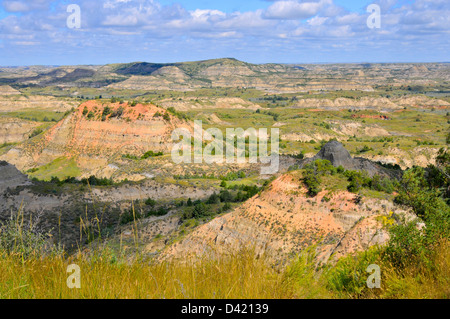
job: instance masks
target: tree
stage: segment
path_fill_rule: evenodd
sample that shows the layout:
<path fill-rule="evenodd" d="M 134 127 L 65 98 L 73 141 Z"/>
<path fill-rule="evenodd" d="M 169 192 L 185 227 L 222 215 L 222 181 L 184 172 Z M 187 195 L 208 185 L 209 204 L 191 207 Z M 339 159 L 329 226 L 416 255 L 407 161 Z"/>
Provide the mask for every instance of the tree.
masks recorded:
<path fill-rule="evenodd" d="M 222 190 L 220 193 L 219 197 L 220 197 L 221 202 L 231 202 L 233 200 L 233 196 L 232 195 L 229 191 L 225 190 Z"/>
<path fill-rule="evenodd" d="M 196 204 L 193 211 L 193 217 L 196 218 L 200 218 L 205 217 L 210 215 L 210 214 L 207 207 L 205 203 L 201 202 L 197 204 Z"/>
<path fill-rule="evenodd" d="M 219 196 L 215 193 L 214 193 L 208 198 L 207 203 L 208 204 L 217 204 L 221 201 L 220 200 Z"/>

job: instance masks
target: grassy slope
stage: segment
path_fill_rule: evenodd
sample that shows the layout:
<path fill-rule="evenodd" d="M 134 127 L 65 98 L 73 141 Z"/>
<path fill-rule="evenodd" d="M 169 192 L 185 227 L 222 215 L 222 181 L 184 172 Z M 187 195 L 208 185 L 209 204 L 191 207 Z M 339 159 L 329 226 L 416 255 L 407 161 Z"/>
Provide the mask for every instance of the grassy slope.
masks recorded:
<path fill-rule="evenodd" d="M 57 177 L 62 180 L 70 177 L 78 177 L 81 173 L 74 159 L 69 159 L 61 157 L 48 164 L 38 168 L 36 171 L 33 171 L 28 175 L 32 178 L 36 178 L 40 180 L 49 181 L 53 177 Z"/>
<path fill-rule="evenodd" d="M 301 256 L 285 269 L 278 270 L 270 266 L 264 258 L 258 258 L 250 251 L 237 253 L 233 256 L 212 260 L 189 261 L 185 263 L 173 262 L 150 264 L 139 259 L 126 263 L 107 251 L 98 254 L 89 260 L 81 255 L 67 260 L 59 256 L 44 258 L 32 258 L 24 261 L 18 256 L 0 255 L 0 298 L 106 298 L 181 299 L 224 299 L 255 298 L 262 299 L 327 298 L 450 298 L 450 245 L 445 241 L 439 248 L 434 260 L 434 270 L 420 269 L 413 265 L 404 271 L 400 271 L 381 261 L 377 261 L 382 273 L 381 289 L 369 289 L 364 285 L 368 274 L 364 273 L 369 261 L 366 254 L 347 258 L 331 268 L 319 271 L 315 270 L 307 255 Z M 81 268 L 81 289 L 68 289 L 67 284 L 67 266 L 74 263 Z M 356 277 L 362 274 L 361 278 Z"/>

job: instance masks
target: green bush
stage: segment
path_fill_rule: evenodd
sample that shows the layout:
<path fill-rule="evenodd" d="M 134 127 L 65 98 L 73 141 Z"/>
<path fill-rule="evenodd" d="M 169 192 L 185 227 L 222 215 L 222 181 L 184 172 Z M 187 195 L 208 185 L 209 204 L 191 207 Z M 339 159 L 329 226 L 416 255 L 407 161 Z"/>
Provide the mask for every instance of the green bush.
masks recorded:
<path fill-rule="evenodd" d="M 29 136 L 30 139 L 41 134 L 42 132 L 43 134 L 43 130 L 40 128 L 38 128 L 34 130 Z"/>
<path fill-rule="evenodd" d="M 316 160 L 312 163 L 305 165 L 304 170 L 303 178 L 303 182 L 308 189 L 308 196 L 315 197 L 321 190 L 321 176 L 328 175 L 334 175 L 338 170 L 332 165 L 330 161 L 326 160 L 322 160 L 318 159 L 320 160 Z"/>
<path fill-rule="evenodd" d="M 145 202 L 146 205 L 149 206 L 154 207 L 156 205 L 156 201 L 150 198 L 148 198 Z"/>
<path fill-rule="evenodd" d="M 385 192 L 389 194 L 393 193 L 395 189 L 395 181 L 392 180 L 386 177 L 382 178 L 381 176 L 377 175 L 375 175 L 370 182 L 370 185 L 371 189 L 378 191 Z"/>
<path fill-rule="evenodd" d="M 157 157 L 162 156 L 165 154 L 162 152 L 156 152 L 156 153 L 152 151 L 149 151 L 145 153 L 141 158 L 142 159 L 147 159 L 151 157 Z"/>
<path fill-rule="evenodd" d="M 347 188 L 349 192 L 357 193 L 361 188 L 366 187 L 370 187 L 371 181 L 370 176 L 369 178 L 367 172 L 353 171 L 345 171 L 344 174 L 348 179 L 349 183 L 350 182 Z"/>
<path fill-rule="evenodd" d="M 365 292 L 369 290 L 367 286 L 367 279 L 370 274 L 366 271 L 369 265 L 376 264 L 381 265 L 380 261 L 381 259 L 381 250 L 375 247 L 364 252 L 360 253 L 355 256 L 348 256 L 340 259 L 336 265 L 328 271 L 325 275 L 327 279 L 327 287 L 333 291 L 341 294 L 345 297 L 352 297 L 354 298 L 363 297 Z"/>

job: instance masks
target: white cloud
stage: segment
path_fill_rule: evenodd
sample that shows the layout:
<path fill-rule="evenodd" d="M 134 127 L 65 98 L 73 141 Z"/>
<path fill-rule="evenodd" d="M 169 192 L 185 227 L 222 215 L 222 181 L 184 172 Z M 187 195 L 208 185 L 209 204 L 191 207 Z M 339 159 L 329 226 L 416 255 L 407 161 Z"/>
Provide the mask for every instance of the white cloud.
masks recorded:
<path fill-rule="evenodd" d="M 303 19 L 311 17 L 317 14 L 322 7 L 325 3 L 329 3 L 328 1 L 312 2 L 301 2 L 291 0 L 287 1 L 278 1 L 271 5 L 264 14 L 264 18 L 271 19 L 290 20 Z"/>
<path fill-rule="evenodd" d="M 319 26 L 325 23 L 328 19 L 327 17 L 320 17 L 316 16 L 308 20 L 307 23 L 311 26 Z"/>
<path fill-rule="evenodd" d="M 368 29 L 366 22 L 369 14 L 365 12 L 351 12 L 335 4 L 330 0 L 287 0 L 275 1 L 266 9 L 259 9 L 251 11 L 227 13 L 213 8 L 207 9 L 188 10 L 178 4 L 162 5 L 155 0 L 77 0 L 81 8 L 82 20 L 82 30 L 69 30 L 66 25 L 67 14 L 66 9 L 67 2 L 53 1 L 52 10 L 48 7 L 52 0 L 37 0 L 35 1 L 4 1 L 0 2 L 10 15 L 0 20 L 0 39 L 13 50 L 20 43 L 32 42 L 48 44 L 49 56 L 53 50 L 61 52 L 67 46 L 75 50 L 94 47 L 102 47 L 111 52 L 115 52 L 115 44 L 124 42 L 129 43 L 128 54 L 139 53 L 138 49 L 144 41 L 151 39 L 156 42 L 149 46 L 156 51 L 179 46 L 179 52 L 190 51 L 191 45 L 190 41 L 199 41 L 198 46 L 204 52 L 213 52 L 217 46 L 217 41 L 234 44 L 232 54 L 241 50 L 250 50 L 257 55 L 262 52 L 271 52 L 271 49 L 281 43 L 295 51 L 295 47 L 300 43 L 309 48 L 331 48 L 330 39 L 340 39 L 351 42 L 353 48 L 361 48 L 363 43 L 377 43 L 377 46 L 391 49 L 403 39 L 407 39 L 409 43 L 429 43 L 428 47 L 449 48 L 450 14 L 450 2 L 443 0 L 417 0 L 413 3 L 402 2 L 402 6 L 395 6 L 394 0 L 383 0 L 377 1 L 385 7 L 382 11 L 382 28 L 378 30 Z M 57 48 L 54 42 L 61 46 Z"/>
<path fill-rule="evenodd" d="M 3 0 L 2 4 L 6 11 L 11 12 L 27 12 L 33 10 L 42 10 L 47 9 L 52 0 L 39 0 L 19 1 L 17 0 L 13 1 L 7 0 Z"/>

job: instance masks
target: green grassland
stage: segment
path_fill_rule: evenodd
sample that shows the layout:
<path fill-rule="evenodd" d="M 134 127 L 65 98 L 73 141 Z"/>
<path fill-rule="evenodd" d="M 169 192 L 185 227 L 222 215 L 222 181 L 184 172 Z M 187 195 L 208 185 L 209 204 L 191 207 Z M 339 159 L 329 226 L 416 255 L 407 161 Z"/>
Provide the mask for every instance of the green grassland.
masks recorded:
<path fill-rule="evenodd" d="M 57 122 L 61 120 L 65 116 L 66 112 L 52 111 L 42 109 L 34 108 L 33 109 L 23 110 L 11 112 L 1 113 L 1 116 L 11 117 L 26 120 L 37 122 Z"/>
<path fill-rule="evenodd" d="M 396 147 L 403 150 L 410 150 L 418 146 L 417 141 L 431 143 L 431 147 L 439 148 L 444 146 L 448 123 L 448 116 L 439 112 L 426 112 L 422 110 L 403 110 L 402 112 L 380 113 L 373 111 L 358 111 L 354 112 L 344 111 L 326 111 L 316 112 L 309 109 L 273 108 L 274 109 L 258 111 L 241 109 L 224 109 L 192 110 L 187 112 L 188 116 L 193 119 L 203 120 L 203 129 L 218 128 L 224 132 L 229 127 L 248 129 L 247 128 L 271 128 L 277 123 L 284 123 L 280 127 L 280 135 L 292 133 L 305 133 L 309 135 L 320 134 L 337 138 L 344 141 L 346 146 L 353 155 L 359 155 L 358 151 L 367 145 L 374 149 L 367 152 L 374 155 L 387 150 L 386 146 Z M 380 127 L 389 132 L 392 138 L 387 141 L 381 137 L 361 136 L 349 136 L 338 133 L 341 124 L 358 123 L 364 127 Z M 281 141 L 281 154 L 296 154 L 302 149 L 307 153 L 318 151 L 319 142 L 310 143 L 291 141 Z M 352 115 L 387 115 L 390 119 L 386 120 L 367 118 L 352 118 Z M 209 122 L 208 119 L 213 113 L 228 124 L 220 124 Z"/>
<path fill-rule="evenodd" d="M 48 181 L 52 179 L 52 177 L 56 177 L 62 180 L 71 177 L 79 177 L 81 173 L 76 163 L 75 159 L 70 159 L 63 157 L 61 157 L 48 164 L 35 169 L 30 170 L 29 173 L 30 178 L 35 178 L 39 180 Z"/>

